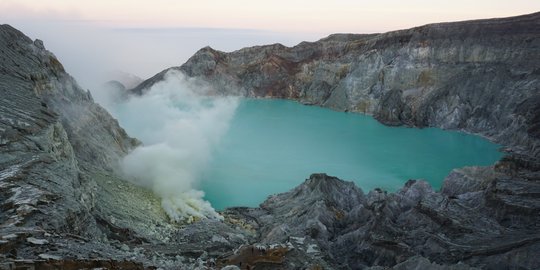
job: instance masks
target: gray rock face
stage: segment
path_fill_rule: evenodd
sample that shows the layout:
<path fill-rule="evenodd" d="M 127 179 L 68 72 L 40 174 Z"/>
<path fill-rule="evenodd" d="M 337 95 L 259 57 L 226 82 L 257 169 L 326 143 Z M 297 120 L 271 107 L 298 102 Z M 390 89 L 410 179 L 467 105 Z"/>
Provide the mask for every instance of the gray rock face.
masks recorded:
<path fill-rule="evenodd" d="M 391 125 L 405 125 L 421 127 L 431 126 L 449 129 L 457 129 L 486 136 L 517 151 L 539 155 L 540 83 L 540 12 L 529 15 L 499 19 L 433 24 L 400 31 L 369 35 L 336 34 L 315 42 L 303 42 L 291 48 L 278 44 L 246 48 L 229 53 L 220 52 L 207 47 L 200 50 L 182 66 L 170 68 L 180 70 L 189 76 L 205 79 L 214 86 L 216 93 L 235 94 L 250 97 L 284 98 L 335 109 L 359 112 L 370 114 L 383 123 Z M 150 86 L 164 77 L 164 70 L 131 91 L 141 93 Z"/>
<path fill-rule="evenodd" d="M 231 251 L 253 238 L 253 233 L 221 222 L 215 223 L 202 222 L 189 225 L 171 223 L 154 194 L 123 180 L 116 171 L 119 160 L 140 143 L 129 136 L 107 112 L 93 101 L 89 92 L 82 89 L 65 71 L 55 56 L 44 48 L 40 40 L 33 41 L 9 25 L 0 25 L 0 254 L 0 269 L 29 268 L 90 268 L 141 269 L 150 266 L 178 269 L 204 268 L 206 260 Z"/>
<path fill-rule="evenodd" d="M 83 234 L 99 234 L 89 216 L 94 203 L 94 184 L 86 178 L 79 166 L 91 165 L 100 166 L 106 164 L 105 156 L 99 151 L 105 146 L 100 143 L 93 143 L 83 137 L 91 138 L 91 132 L 84 134 L 90 126 L 81 126 L 75 121 L 86 113 L 105 114 L 103 110 L 99 111 L 87 92 L 80 89 L 64 71 L 62 66 L 54 56 L 43 48 L 43 44 L 39 41 L 33 42 L 15 29 L 4 25 L 0 32 L 0 47 L 2 51 L 0 65 L 0 92 L 2 99 L 0 106 L 1 118 L 0 127 L 2 144 L 0 146 L 2 154 L 0 161 L 3 209 L 10 209 L 2 212 L 2 228 L 14 226 L 36 226 L 61 232 Z M 84 151 L 75 151 L 69 137 L 73 137 L 73 142 L 88 145 Z M 98 125 L 99 131 L 109 130 L 102 127 L 110 124 L 105 122 Z M 111 148 L 105 150 L 120 155 L 120 149 Z M 64 207 L 59 208 L 47 207 L 56 202 Z M 61 196 L 60 190 L 71 196 Z M 90 102 L 96 108 L 86 107 Z M 80 103 L 81 112 L 75 109 Z M 66 114 L 71 110 L 75 115 Z M 88 157 L 92 153 L 96 158 Z"/>
<path fill-rule="evenodd" d="M 53 54 L 45 50 L 41 41 L 37 40 L 33 42 L 21 33 L 7 25 L 0 25 L 0 93 L 1 97 L 0 106 L 0 203 L 2 210 L 0 217 L 0 235 L 15 235 L 14 241 L 32 233 L 42 237 L 45 232 L 79 235 L 98 239 L 104 235 L 92 215 L 96 204 L 96 183 L 90 176 L 91 170 L 113 171 L 117 160 L 139 143 L 135 139 L 129 137 L 113 118 L 102 108 L 93 102 L 89 92 L 82 90 L 66 72 Z M 18 251 L 8 247 L 12 244 L 9 240 L 1 249 L 5 251 Z"/>
<path fill-rule="evenodd" d="M 540 206 L 537 194 L 540 182 L 537 173 L 524 173 L 522 178 L 509 179 L 510 175 L 504 172 L 504 167 L 517 165 L 523 161 L 516 158 L 511 161 L 502 161 L 495 167 L 464 169 L 451 175 L 446 181 L 464 182 L 468 179 L 483 178 L 487 187 L 482 189 L 473 184 L 468 188 L 461 185 L 446 184 L 444 193 L 435 192 L 425 181 L 409 180 L 401 190 L 392 194 L 379 190 L 371 191 L 366 195 L 353 184 L 322 174 L 315 174 L 298 187 L 286 193 L 273 196 L 263 203 L 260 210 L 238 209 L 244 216 L 257 220 L 261 244 L 288 243 L 312 262 L 323 259 L 330 268 L 349 269 L 386 269 L 373 266 L 388 267 L 395 269 L 467 269 L 474 267 L 489 269 L 534 269 L 540 266 L 540 260 L 535 255 L 540 247 Z M 285 264 L 294 259 L 285 258 Z"/>
<path fill-rule="evenodd" d="M 95 174 L 111 174 L 120 158 L 139 143 L 136 139 L 130 138 L 112 117 L 102 108 L 93 102 L 89 92 L 82 90 L 66 72 L 53 54 L 45 50 L 39 39 L 33 42 L 21 33 L 8 25 L 0 25 L 0 209 L 0 238 L 0 262 L 7 258 L 38 259 L 40 253 L 56 256 L 60 254 L 74 256 L 85 254 L 87 258 L 91 258 L 82 246 L 92 246 L 69 240 L 71 235 L 76 239 L 88 241 L 106 239 L 108 232 L 104 228 L 100 213 L 95 209 L 104 208 L 102 202 L 106 201 L 107 194 L 99 192 L 102 188 L 96 180 Z M 118 254 L 102 244 L 103 248 L 96 248 L 94 257 L 107 254 Z M 55 251 L 51 254 L 44 251 L 52 247 Z M 125 202 L 117 202 L 107 207 L 114 207 Z M 37 242 L 44 243 L 37 247 Z"/>

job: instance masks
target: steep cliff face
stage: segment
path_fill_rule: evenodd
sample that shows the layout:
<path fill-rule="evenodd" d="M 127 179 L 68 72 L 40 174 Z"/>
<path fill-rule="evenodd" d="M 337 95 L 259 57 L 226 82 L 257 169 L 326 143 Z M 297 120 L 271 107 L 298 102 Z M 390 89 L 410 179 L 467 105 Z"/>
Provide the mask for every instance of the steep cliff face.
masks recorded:
<path fill-rule="evenodd" d="M 152 192 L 125 181 L 117 171 L 117 164 L 128 152 L 140 144 L 136 139 L 129 137 L 110 114 L 92 100 L 90 93 L 82 89 L 64 69 L 56 57 L 45 49 L 41 41 L 33 41 L 9 25 L 0 25 L 0 269 L 30 268 L 45 269 L 77 269 L 86 268 L 141 269 L 145 266 L 166 267 L 172 269 L 191 269 L 205 262 L 195 259 L 213 251 L 213 257 L 242 245 L 251 237 L 248 233 L 220 222 L 207 221 L 187 226 L 171 222 L 161 207 L 160 200 Z M 225 242 L 213 241 L 214 237 L 227 238 Z"/>
<path fill-rule="evenodd" d="M 17 249 L 11 249 L 23 234 L 31 234 L 45 230 L 83 235 L 102 235 L 91 215 L 95 202 L 94 195 L 95 183 L 87 179 L 80 169 L 76 154 L 67 134 L 74 131 L 75 123 L 64 125 L 65 120 L 55 109 L 65 95 L 73 96 L 80 103 L 91 100 L 87 93 L 69 84 L 60 88 L 55 87 L 62 80 L 69 80 L 58 60 L 50 53 L 44 50 L 40 41 L 33 42 L 18 31 L 3 24 L 0 28 L 0 93 L 1 97 L 0 106 L 0 152 L 0 188 L 1 200 L 0 231 L 3 241 L 1 254 L 16 253 Z"/>
<path fill-rule="evenodd" d="M 112 175 L 118 160 L 139 143 L 128 135 L 107 112 L 93 101 L 89 92 L 82 90 L 66 72 L 55 56 L 44 48 L 40 40 L 33 41 L 11 26 L 0 24 L 0 209 L 0 262 L 8 257 L 30 259 L 49 256 L 44 244 L 51 244 L 57 252 L 83 253 L 75 246 L 68 246 L 63 242 L 54 247 L 54 240 L 61 241 L 69 235 L 97 240 L 107 239 L 109 231 L 104 229 L 111 216 L 106 216 L 105 222 L 99 218 L 108 212 L 99 211 L 110 196 L 100 191 L 104 188 L 96 179 L 97 174 Z M 101 254 L 115 253 L 108 249 Z M 109 182 L 115 178 L 108 177 Z M 116 205 L 124 203 L 116 201 Z"/>
<path fill-rule="evenodd" d="M 539 118 L 540 83 L 540 13 L 523 16 L 499 19 L 433 24 L 400 31 L 368 35 L 336 34 L 315 42 L 303 42 L 291 48 L 278 44 L 247 48 L 229 53 L 220 52 L 207 47 L 200 50 L 182 66 L 171 68 L 180 70 L 189 76 L 202 78 L 213 84 L 216 92 L 254 97 L 285 98 L 336 109 L 372 114 L 380 121 L 388 125 L 432 126 L 450 129 L 458 129 L 480 134 L 520 151 L 539 155 L 538 129 L 535 119 Z M 134 92 L 141 93 L 151 85 L 163 78 L 164 71 L 135 87 Z"/>

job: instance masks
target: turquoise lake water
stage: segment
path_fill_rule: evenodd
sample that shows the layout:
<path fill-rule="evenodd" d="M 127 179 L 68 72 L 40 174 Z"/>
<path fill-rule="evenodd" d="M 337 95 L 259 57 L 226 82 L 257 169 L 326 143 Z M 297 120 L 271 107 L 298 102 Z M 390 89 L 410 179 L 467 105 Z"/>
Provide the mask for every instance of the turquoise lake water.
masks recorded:
<path fill-rule="evenodd" d="M 454 131 L 446 131 L 434 128 L 421 129 L 384 126 L 369 116 L 359 114 L 339 112 L 313 106 L 305 106 L 291 101 L 277 100 L 259 100 L 247 99 L 241 101 L 227 133 L 223 138 L 202 178 L 199 188 L 205 191 L 207 198 L 217 210 L 233 206 L 256 206 L 263 202 L 269 195 L 287 191 L 303 182 L 312 173 L 323 172 L 349 181 L 353 181 L 366 192 L 377 187 L 390 191 L 394 191 L 402 187 L 408 179 L 426 179 L 435 189 L 439 189 L 443 180 L 452 169 L 472 165 L 491 165 L 503 155 L 497 150 L 500 146 L 492 143 L 483 138 Z"/>

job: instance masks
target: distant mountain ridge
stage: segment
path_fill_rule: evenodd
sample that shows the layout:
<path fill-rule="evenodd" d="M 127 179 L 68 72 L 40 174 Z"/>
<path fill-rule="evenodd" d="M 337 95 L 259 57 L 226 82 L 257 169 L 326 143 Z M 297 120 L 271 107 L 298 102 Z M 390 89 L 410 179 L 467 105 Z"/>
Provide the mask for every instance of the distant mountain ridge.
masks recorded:
<path fill-rule="evenodd" d="M 179 70 L 188 76 L 203 79 L 212 85 L 216 93 L 253 97 L 293 99 L 303 103 L 343 110 L 370 114 L 383 123 L 391 125 L 406 125 L 420 127 L 432 126 L 450 129 L 457 129 L 485 136 L 514 150 L 539 156 L 540 152 L 540 104 L 540 16 L 540 12 L 516 17 L 433 24 L 379 34 L 335 34 L 315 42 L 303 42 L 291 48 L 278 44 L 245 48 L 229 53 L 220 52 L 208 47 L 202 48 L 184 64 L 170 69 Z M 162 78 L 168 68 L 130 90 L 139 95 Z"/>

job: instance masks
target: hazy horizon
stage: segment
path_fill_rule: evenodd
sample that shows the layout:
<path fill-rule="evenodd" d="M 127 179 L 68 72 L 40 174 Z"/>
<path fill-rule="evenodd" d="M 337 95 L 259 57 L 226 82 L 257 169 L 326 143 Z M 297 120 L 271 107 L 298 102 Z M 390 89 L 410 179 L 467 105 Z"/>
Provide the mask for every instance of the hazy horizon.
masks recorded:
<path fill-rule="evenodd" d="M 7 23 L 20 30 L 31 38 L 43 40 L 47 49 L 53 52 L 84 88 L 94 89 L 110 77 L 106 75 L 111 71 L 120 71 L 130 73 L 145 79 L 168 67 L 181 65 L 200 48 L 207 46 L 223 51 L 234 51 L 244 47 L 276 43 L 293 46 L 303 41 L 314 41 L 334 33 L 371 33 L 392 31 L 431 23 L 523 15 L 540 10 L 540 4 L 525 0 L 508 1 L 491 1 L 483 0 L 472 3 L 462 0 L 450 3 L 416 0 L 403 4 L 396 0 L 386 0 L 370 3 L 345 0 L 329 3 L 322 1 L 278 1 L 270 3 L 253 3 L 241 0 L 228 1 L 227 3 L 207 1 L 192 3 L 184 1 L 156 0 L 151 3 L 121 0 L 112 2 L 98 0 L 84 3 L 64 0 L 49 1 L 3 0 L 0 4 L 1 25 Z"/>

